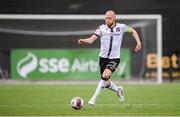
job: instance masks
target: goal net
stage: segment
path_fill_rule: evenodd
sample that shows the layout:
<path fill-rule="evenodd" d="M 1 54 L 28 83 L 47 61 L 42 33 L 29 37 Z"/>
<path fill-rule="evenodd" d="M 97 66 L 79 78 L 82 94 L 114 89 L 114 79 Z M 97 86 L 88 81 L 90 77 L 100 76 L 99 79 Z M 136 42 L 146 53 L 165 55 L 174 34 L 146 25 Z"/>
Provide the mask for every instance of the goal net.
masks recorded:
<path fill-rule="evenodd" d="M 94 80 L 98 71 L 98 54 L 100 45 L 99 40 L 95 41 L 92 45 L 80 46 L 77 43 L 78 38 L 83 38 L 92 35 L 98 26 L 104 23 L 104 15 L 0 15 L 0 45 L 1 49 L 9 48 L 11 52 L 11 77 L 16 79 L 23 77 L 25 79 L 32 78 L 41 79 L 45 78 L 48 79 L 56 79 L 60 77 L 63 80 L 67 78 L 72 79 L 85 80 L 81 77 L 87 77 Z M 143 80 L 162 82 L 162 68 L 161 64 L 162 50 L 162 22 L 161 15 L 117 15 L 117 22 L 126 24 L 136 29 L 139 35 L 142 42 L 143 48 L 141 52 L 135 53 L 134 50 L 135 46 L 135 42 L 133 38 L 129 33 L 125 33 L 122 45 L 121 63 L 114 74 L 115 74 L 116 79 L 126 80 L 145 81 Z M 27 68 L 29 64 L 32 68 Z M 33 66 L 32 63 L 37 64 Z"/>

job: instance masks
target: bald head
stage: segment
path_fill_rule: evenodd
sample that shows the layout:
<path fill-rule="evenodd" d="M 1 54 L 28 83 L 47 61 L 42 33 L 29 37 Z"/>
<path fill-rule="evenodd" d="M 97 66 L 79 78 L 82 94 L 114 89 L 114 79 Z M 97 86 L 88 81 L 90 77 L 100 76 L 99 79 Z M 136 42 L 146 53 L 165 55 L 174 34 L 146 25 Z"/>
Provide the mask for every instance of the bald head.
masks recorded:
<path fill-rule="evenodd" d="M 115 19 L 115 12 L 111 10 L 107 11 L 105 15 L 108 16 L 114 17 Z"/>
<path fill-rule="evenodd" d="M 113 27 L 115 25 L 116 15 L 115 17 L 115 12 L 111 10 L 110 10 L 106 12 L 105 17 L 105 21 L 108 27 Z"/>

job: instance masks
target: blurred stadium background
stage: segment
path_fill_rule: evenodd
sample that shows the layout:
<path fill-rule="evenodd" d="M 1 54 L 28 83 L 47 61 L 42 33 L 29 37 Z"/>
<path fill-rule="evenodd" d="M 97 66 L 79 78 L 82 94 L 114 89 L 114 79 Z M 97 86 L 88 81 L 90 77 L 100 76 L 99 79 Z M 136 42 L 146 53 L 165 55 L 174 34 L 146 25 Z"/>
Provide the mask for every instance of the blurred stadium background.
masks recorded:
<path fill-rule="evenodd" d="M 48 15 L 46 14 L 56 15 L 70 15 L 74 14 L 89 15 L 103 15 L 106 10 L 109 9 L 115 10 L 116 13 L 121 15 L 130 14 L 148 15 L 153 14 L 157 14 L 162 16 L 162 59 L 163 72 L 162 75 L 164 79 L 172 81 L 180 79 L 180 62 L 178 30 L 180 16 L 178 15 L 179 11 L 179 6 L 180 4 L 178 0 L 171 2 L 163 2 L 159 0 L 155 1 L 142 1 L 144 0 L 132 1 L 125 0 L 121 1 L 116 0 L 106 1 L 101 0 L 99 1 L 94 1 L 90 0 L 88 1 L 78 0 L 74 1 L 64 0 L 55 0 L 51 1 L 47 0 L 43 1 L 37 0 L 30 0 L 32 1 L 24 0 L 13 1 L 11 0 L 1 1 L 0 8 L 0 14 L 22 14 L 26 15 L 31 14 L 37 15 L 40 14 Z M 17 49 L 37 49 L 35 50 L 44 49 L 66 49 L 70 49 L 95 48 L 99 48 L 99 41 L 95 42 L 93 45 L 87 46 L 77 46 L 77 39 L 81 37 L 86 37 L 92 34 L 95 29 L 104 21 L 102 20 L 71 20 L 62 20 L 61 16 L 56 19 L 61 19 L 61 20 L 41 20 L 30 18 L 24 19 L 17 16 L 14 20 L 5 16 L 1 16 L 0 25 L 1 23 L 0 32 L 0 57 L 1 79 L 11 79 L 15 71 L 14 67 L 11 60 L 11 59 L 15 59 L 10 56 L 14 53 L 13 51 Z M 156 38 L 157 34 L 156 28 L 155 28 L 157 24 L 151 20 L 129 20 L 120 18 L 120 22 L 128 24 L 137 29 L 140 35 L 143 42 L 144 50 L 136 55 L 133 54 L 133 41 L 130 39 L 125 39 L 123 44 L 123 48 L 130 48 L 129 52 L 131 57 L 130 69 L 129 72 L 130 78 L 148 78 L 152 80 L 152 78 L 157 78 L 156 66 L 157 66 L 155 61 L 156 56 L 153 51 L 157 51 L 157 43 Z M 131 38 L 128 34 L 124 36 Z M 60 72 L 58 77 L 61 77 Z M 124 74 L 121 73 L 121 78 Z M 63 55 L 59 57 L 66 56 Z M 45 19 L 49 17 L 47 16 Z"/>
<path fill-rule="evenodd" d="M 133 1 L 129 0 L 100 0 L 96 1 L 92 0 L 1 0 L 0 5 L 0 85 L 5 86 L 14 83 L 23 84 L 29 83 L 46 85 L 46 83 L 59 84 L 90 84 L 95 85 L 100 78 L 98 69 L 98 54 L 100 45 L 98 40 L 91 45 L 83 46 L 79 46 L 77 43 L 78 38 L 88 37 L 95 31 L 98 26 L 104 22 L 103 16 L 106 10 L 114 10 L 118 16 L 118 21 L 129 25 L 135 28 L 139 33 L 143 46 L 143 50 L 135 54 L 133 50 L 135 45 L 133 39 L 129 34 L 125 34 L 122 46 L 121 63 L 118 69 L 113 75 L 111 79 L 120 83 L 131 83 L 142 84 L 146 82 L 151 82 L 152 84 L 168 82 L 171 88 L 177 87 L 180 80 L 180 42 L 179 35 L 180 17 L 179 13 L 180 9 L 180 0 L 169 1 L 155 0 L 157 1 L 145 0 L 137 0 Z M 171 110 L 172 114 L 168 115 L 179 115 L 178 111 Z M 8 115 L 8 113 L 1 109 L 2 115 Z M 158 66 L 158 56 L 161 63 L 162 61 L 162 66 Z M 7 104 L 5 99 L 3 103 L 2 100 L 0 105 Z M 84 94 L 86 99 L 89 94 Z M 34 115 L 44 115 L 40 114 L 34 113 Z M 174 104 L 180 101 L 177 99 Z M 125 110 L 130 106 L 126 105 Z M 87 115 L 85 114 L 74 114 L 77 115 Z M 19 115 L 15 111 L 14 115 Z M 4 91 L 1 86 L 0 90 Z M 68 113 L 63 114 L 68 116 Z M 88 90 L 93 88 L 91 86 Z M 153 112 L 149 115 L 153 115 Z M 26 112 L 24 115 L 28 115 Z M 91 115 L 97 115 L 95 113 Z M 150 104 L 157 102 L 155 101 Z M 179 89 L 174 90 L 179 91 Z M 175 107 L 180 107 L 176 105 Z"/>

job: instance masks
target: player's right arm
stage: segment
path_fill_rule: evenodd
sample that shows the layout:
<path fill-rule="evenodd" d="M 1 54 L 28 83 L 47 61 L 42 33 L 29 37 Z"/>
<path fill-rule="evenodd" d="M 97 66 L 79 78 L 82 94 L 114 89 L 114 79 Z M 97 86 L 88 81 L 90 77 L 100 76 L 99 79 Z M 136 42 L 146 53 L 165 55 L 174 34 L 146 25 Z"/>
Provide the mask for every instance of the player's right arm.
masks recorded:
<path fill-rule="evenodd" d="M 90 44 L 94 42 L 98 37 L 97 35 L 93 34 L 92 36 L 88 38 L 80 39 L 78 40 L 78 44 Z"/>

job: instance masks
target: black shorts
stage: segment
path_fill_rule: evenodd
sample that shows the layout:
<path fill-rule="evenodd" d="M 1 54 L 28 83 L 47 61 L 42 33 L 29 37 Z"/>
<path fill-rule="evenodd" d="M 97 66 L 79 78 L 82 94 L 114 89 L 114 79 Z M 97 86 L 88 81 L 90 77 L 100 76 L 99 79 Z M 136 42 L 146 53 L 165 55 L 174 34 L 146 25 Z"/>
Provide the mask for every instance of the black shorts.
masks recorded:
<path fill-rule="evenodd" d="M 104 58 L 100 57 L 99 62 L 100 69 L 100 73 L 103 74 L 103 73 L 106 68 L 110 70 L 111 70 L 112 74 L 118 66 L 120 62 L 120 59 L 112 59 Z"/>

